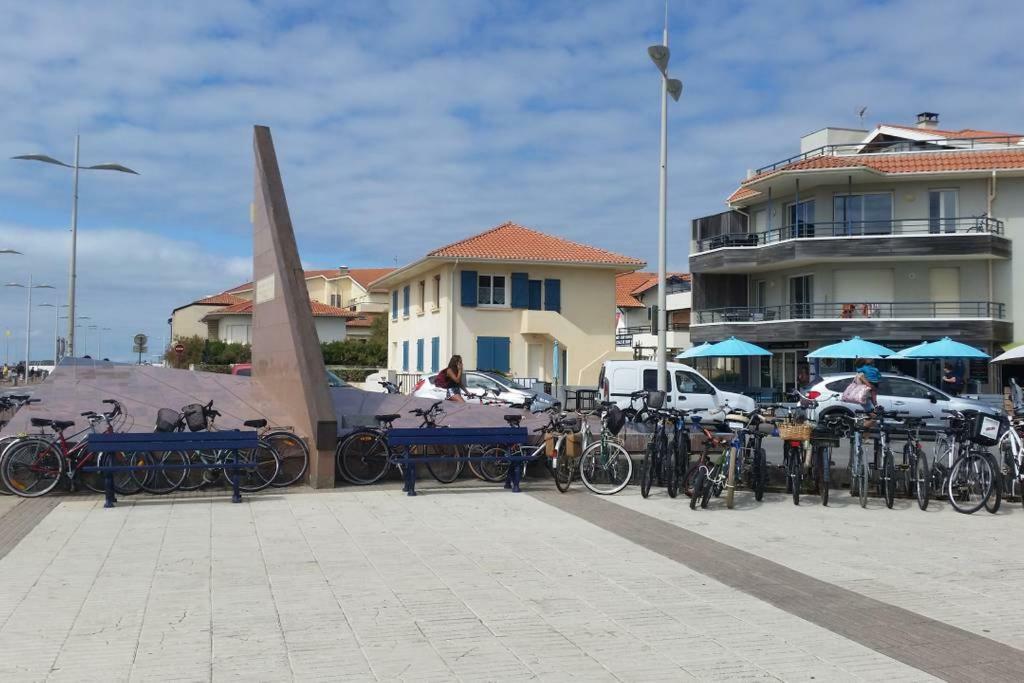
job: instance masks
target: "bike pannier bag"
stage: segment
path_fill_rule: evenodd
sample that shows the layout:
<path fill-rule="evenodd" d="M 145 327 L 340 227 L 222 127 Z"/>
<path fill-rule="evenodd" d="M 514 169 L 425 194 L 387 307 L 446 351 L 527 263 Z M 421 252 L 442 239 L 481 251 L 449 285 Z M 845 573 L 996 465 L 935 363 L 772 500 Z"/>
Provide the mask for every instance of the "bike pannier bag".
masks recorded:
<path fill-rule="evenodd" d="M 851 381 L 841 395 L 840 400 L 846 403 L 851 403 L 860 405 L 864 404 L 870 391 L 870 387 L 855 381 Z"/>
<path fill-rule="evenodd" d="M 175 410 L 164 408 L 158 410 L 156 422 L 156 432 L 172 432 L 176 430 L 181 415 Z"/>
<path fill-rule="evenodd" d="M 186 424 L 191 432 L 200 431 L 207 429 L 207 424 L 204 406 L 200 404 L 191 404 L 184 407 L 182 411 Z"/>
<path fill-rule="evenodd" d="M 617 435 L 622 429 L 625 423 L 626 419 L 624 412 L 617 406 L 613 405 L 608 410 L 606 416 L 606 425 L 612 435 Z"/>
<path fill-rule="evenodd" d="M 655 409 L 661 409 L 665 403 L 666 392 L 653 390 L 648 392 L 646 403 L 648 407 Z"/>
<path fill-rule="evenodd" d="M 1001 422 L 999 418 L 995 416 L 983 413 L 976 413 L 973 419 L 971 429 L 970 440 L 975 443 L 984 446 L 992 446 L 998 443 L 1001 430 Z"/>

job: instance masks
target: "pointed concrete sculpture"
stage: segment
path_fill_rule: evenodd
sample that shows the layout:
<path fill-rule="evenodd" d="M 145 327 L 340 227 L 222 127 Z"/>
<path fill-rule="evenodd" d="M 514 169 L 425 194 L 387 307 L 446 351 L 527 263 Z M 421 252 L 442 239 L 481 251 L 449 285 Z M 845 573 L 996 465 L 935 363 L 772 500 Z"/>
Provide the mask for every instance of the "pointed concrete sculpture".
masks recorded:
<path fill-rule="evenodd" d="M 255 188 L 253 211 L 253 259 L 254 303 L 252 321 L 252 380 L 267 394 L 275 397 L 292 417 L 294 431 L 308 440 L 311 454 L 308 480 L 311 486 L 321 488 L 335 486 L 334 451 L 337 439 L 337 423 L 326 379 L 326 371 L 311 309 L 279 167 L 269 127 L 254 126 Z"/>

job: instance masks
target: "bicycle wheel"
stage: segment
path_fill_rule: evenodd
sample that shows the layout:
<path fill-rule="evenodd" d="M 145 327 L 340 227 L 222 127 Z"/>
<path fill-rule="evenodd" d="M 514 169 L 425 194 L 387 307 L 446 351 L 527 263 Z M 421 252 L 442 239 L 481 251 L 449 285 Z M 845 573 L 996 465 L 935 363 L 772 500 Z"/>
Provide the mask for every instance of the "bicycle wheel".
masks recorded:
<path fill-rule="evenodd" d="M 90 458 L 76 464 L 74 479 L 79 480 L 89 489 L 98 493 L 104 493 L 106 489 L 105 474 L 96 472 L 80 472 L 77 468 L 93 465 L 110 465 L 120 467 L 129 467 L 134 465 L 140 468 L 131 470 L 121 469 L 112 473 L 113 484 L 115 492 L 122 495 L 134 495 L 143 490 L 146 484 L 157 473 L 145 468 L 155 462 L 151 454 L 142 452 L 138 453 L 109 452 L 96 454 L 95 459 Z"/>
<path fill-rule="evenodd" d="M 817 448 L 816 469 L 816 482 L 818 487 L 822 505 L 827 507 L 829 499 L 830 483 L 831 448 L 827 446 L 822 446 Z"/>
<path fill-rule="evenodd" d="M 562 494 L 569 490 L 574 473 L 574 459 L 564 453 L 564 444 L 556 453 L 554 473 L 556 487 Z"/>
<path fill-rule="evenodd" d="M 628 484 L 632 475 L 632 461 L 627 451 L 619 444 L 610 440 L 602 439 L 590 445 L 582 454 L 579 465 L 580 476 L 585 486 L 593 492 L 602 495 L 611 495 L 619 492 Z"/>
<path fill-rule="evenodd" d="M 862 508 L 866 508 L 868 500 L 868 478 L 869 472 L 867 460 L 861 451 L 858 455 L 856 466 L 858 470 L 858 489 L 859 501 Z"/>
<path fill-rule="evenodd" d="M 799 505 L 800 499 L 802 471 L 803 467 L 802 459 L 799 452 L 794 448 L 789 461 L 789 477 L 794 505 Z"/>
<path fill-rule="evenodd" d="M 360 485 L 372 484 L 383 478 L 389 468 L 391 453 L 385 434 L 376 429 L 368 428 L 361 428 L 354 431 L 339 443 L 335 454 L 339 471 L 346 480 L 353 484 Z"/>
<path fill-rule="evenodd" d="M 168 494 L 179 489 L 185 480 L 188 470 L 182 467 L 191 464 L 188 454 L 182 451 L 170 451 L 168 452 L 158 452 L 149 454 L 153 462 L 169 467 L 169 469 L 151 471 L 148 477 L 142 485 L 142 489 L 149 493 L 160 495 Z"/>
<path fill-rule="evenodd" d="M 767 482 L 767 465 L 765 452 L 762 448 L 758 448 L 755 452 L 752 467 L 753 487 L 756 501 L 762 501 Z"/>
<path fill-rule="evenodd" d="M 679 488 L 684 495 L 689 496 L 693 496 L 693 485 L 695 477 L 701 466 L 700 460 L 694 464 L 690 465 L 681 480 Z"/>
<path fill-rule="evenodd" d="M 414 452 L 416 454 L 440 457 L 442 460 L 425 462 L 428 472 L 439 482 L 445 484 L 453 483 L 460 475 L 463 469 L 464 463 L 457 458 L 465 452 L 462 446 L 428 446 L 426 447 L 415 447 Z"/>
<path fill-rule="evenodd" d="M 784 442 L 783 457 L 783 468 L 785 473 L 786 485 L 785 493 L 789 494 L 793 493 L 792 480 L 791 471 L 792 473 L 792 463 L 795 457 L 794 449 L 788 442 Z"/>
<path fill-rule="evenodd" d="M 702 498 L 705 480 L 706 481 L 706 471 L 699 465 L 695 465 L 690 470 L 696 470 L 692 478 L 692 483 L 690 491 L 690 508 L 695 511 L 698 500 Z"/>
<path fill-rule="evenodd" d="M 923 451 L 918 448 L 916 455 L 912 472 L 914 490 L 919 507 L 922 511 L 927 509 L 929 501 L 929 497 L 930 489 L 929 484 L 930 474 L 927 459 Z"/>
<path fill-rule="evenodd" d="M 653 483 L 654 473 L 653 455 L 652 454 L 653 444 L 649 444 L 641 465 L 640 484 L 640 490 L 642 498 L 648 498 Z"/>
<path fill-rule="evenodd" d="M 678 469 L 676 465 L 676 454 L 674 450 L 668 449 L 663 456 L 662 460 L 663 464 L 663 477 L 665 481 L 666 490 L 670 498 L 676 498 L 678 494 Z"/>
<path fill-rule="evenodd" d="M 201 486 L 208 481 L 208 474 L 213 473 L 209 470 L 197 468 L 184 470 L 184 475 L 178 489 L 184 491 L 191 491 L 198 490 Z M 216 461 L 217 456 L 215 452 L 210 450 L 186 452 L 187 464 L 194 465 L 210 464 Z"/>
<path fill-rule="evenodd" d="M 7 448 L 23 438 L 17 435 L 7 435 L 9 436 L 0 437 L 0 471 L 2 471 L 3 465 L 3 455 Z M 12 491 L 7 487 L 3 480 L 2 474 L 0 474 L 0 495 L 14 495 Z"/>
<path fill-rule="evenodd" d="M 226 468 L 224 471 L 226 479 L 233 484 L 237 478 L 239 490 L 247 492 L 256 492 L 267 488 L 276 477 L 280 468 L 280 459 L 276 452 L 270 444 L 261 438 L 256 448 L 250 449 L 241 449 L 236 452 L 223 452 L 221 456 L 223 463 L 245 463 L 250 466 L 243 468 Z"/>
<path fill-rule="evenodd" d="M 984 455 L 989 459 L 993 472 L 994 479 L 993 492 L 991 496 L 985 501 L 985 508 L 989 513 L 994 514 L 998 511 L 1001 505 L 1003 487 L 1001 470 L 994 456 L 985 451 Z"/>
<path fill-rule="evenodd" d="M 946 492 L 948 499 L 956 511 L 966 514 L 972 514 L 983 507 L 993 492 L 995 478 L 990 459 L 978 453 L 970 452 L 958 458 L 950 470 Z"/>
<path fill-rule="evenodd" d="M 11 445 L 4 453 L 2 473 L 4 485 L 14 494 L 28 498 L 39 497 L 51 491 L 57 486 L 65 466 L 63 454 L 55 443 L 44 439 L 28 438 Z"/>
<path fill-rule="evenodd" d="M 717 482 L 721 472 L 720 467 L 715 467 L 705 480 L 704 480 L 701 492 L 700 504 L 702 509 L 706 509 L 708 507 L 710 499 L 715 491 Z"/>
<path fill-rule="evenodd" d="M 887 508 L 892 509 L 894 504 L 896 483 L 896 477 L 894 459 L 891 452 L 887 451 L 883 457 L 882 476 L 882 486 L 884 499 Z"/>
<path fill-rule="evenodd" d="M 261 437 L 272 446 L 277 453 L 281 463 L 277 475 L 270 485 L 279 488 L 289 486 L 301 480 L 307 471 L 309 463 L 309 450 L 304 440 L 297 435 L 285 430 L 275 430 L 265 434 Z"/>
<path fill-rule="evenodd" d="M 483 455 L 496 458 L 496 460 L 480 461 L 473 472 L 475 476 L 485 481 L 493 483 L 502 483 L 506 480 L 511 463 L 506 459 L 501 459 L 508 456 L 508 450 L 501 446 L 496 446 L 490 448 L 485 451 L 480 446 Z M 521 448 L 514 451 L 514 455 L 521 455 Z M 474 453 L 471 449 L 470 454 Z"/>

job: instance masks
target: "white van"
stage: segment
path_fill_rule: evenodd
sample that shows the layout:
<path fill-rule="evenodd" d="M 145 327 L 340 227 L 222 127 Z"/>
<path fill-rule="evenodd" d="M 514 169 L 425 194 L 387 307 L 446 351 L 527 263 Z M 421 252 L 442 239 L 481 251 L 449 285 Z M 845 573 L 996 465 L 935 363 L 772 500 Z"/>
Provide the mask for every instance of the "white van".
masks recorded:
<path fill-rule="evenodd" d="M 717 389 L 713 384 L 692 367 L 680 363 L 670 362 L 666 365 L 670 377 L 667 383 L 670 389 L 666 397 L 666 407 L 698 411 L 694 414 L 721 420 L 721 411 L 737 410 L 750 411 L 756 407 L 755 401 L 750 397 Z M 631 405 L 630 395 L 638 390 L 657 390 L 657 365 L 656 361 L 610 360 L 604 362 L 599 376 L 598 387 L 601 400 L 613 401 L 623 409 Z"/>

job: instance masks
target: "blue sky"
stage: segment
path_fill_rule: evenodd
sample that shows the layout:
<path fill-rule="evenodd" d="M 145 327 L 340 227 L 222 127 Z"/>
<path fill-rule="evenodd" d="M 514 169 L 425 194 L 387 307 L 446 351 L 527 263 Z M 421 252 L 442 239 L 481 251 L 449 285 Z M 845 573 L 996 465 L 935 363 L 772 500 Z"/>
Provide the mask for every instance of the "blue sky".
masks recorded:
<path fill-rule="evenodd" d="M 138 177 L 109 173 L 84 174 L 80 194 L 79 308 L 108 331 L 103 354 L 127 358 L 132 334 L 145 330 L 159 345 L 172 307 L 247 279 L 250 259 L 248 208 L 252 193 L 251 125 L 271 125 L 304 261 L 312 267 L 391 265 L 507 220 L 654 261 L 656 255 L 659 79 L 645 48 L 660 38 L 663 4 L 658 0 L 551 2 L 370 1 L 273 3 L 236 0 L 169 3 L 4 1 L 0 41 L 0 159 L 37 150 L 70 160 L 75 129 L 81 130 L 83 164 L 118 161 L 141 171 Z M 1023 57 L 1016 48 L 1024 7 L 1011 2 L 675 2 L 671 10 L 672 75 L 684 81 L 684 95 L 670 110 L 670 268 L 685 269 L 690 218 L 718 211 L 746 170 L 797 152 L 799 136 L 826 125 L 856 126 L 855 109 L 868 106 L 867 123 L 910 123 L 919 110 L 940 111 L 943 126 L 1020 131 L 1023 94 L 1018 86 Z M 59 167 L 0 160 L 0 247 L 19 247 L 28 257 L 0 256 L 3 280 L 47 279 L 60 288 L 39 297 L 65 296 L 71 178 Z M 0 289 L 0 328 L 12 330 L 11 347 L 24 348 L 24 299 L 21 290 Z M 39 309 L 33 344 L 52 339 L 52 309 Z"/>

